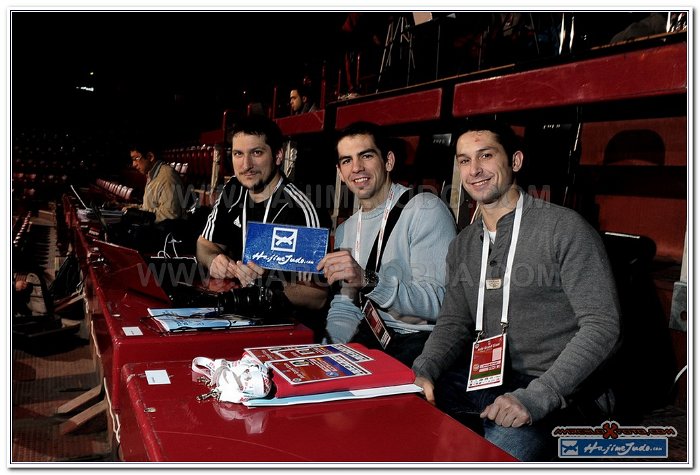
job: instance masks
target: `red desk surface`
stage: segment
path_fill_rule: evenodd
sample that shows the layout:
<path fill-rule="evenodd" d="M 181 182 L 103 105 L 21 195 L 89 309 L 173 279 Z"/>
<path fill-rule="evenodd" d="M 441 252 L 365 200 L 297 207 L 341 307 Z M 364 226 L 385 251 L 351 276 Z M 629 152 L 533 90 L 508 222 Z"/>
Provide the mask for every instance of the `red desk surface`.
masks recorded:
<path fill-rule="evenodd" d="M 64 196 L 67 222 L 73 223 L 74 243 L 81 267 L 86 275 L 86 305 L 91 323 L 92 338 L 99 354 L 108 394 L 113 411 L 119 412 L 120 404 L 119 371 L 124 364 L 150 361 L 187 360 L 198 356 L 239 358 L 245 347 L 308 343 L 313 342 L 313 332 L 302 325 L 274 327 L 243 328 L 205 332 L 190 332 L 178 334 L 161 334 L 142 322 L 142 318 L 147 316 L 149 307 L 158 308 L 169 307 L 154 294 L 138 292 L 134 281 L 139 279 L 132 273 L 124 273 L 125 269 L 144 262 L 137 252 L 117 247 L 113 249 L 86 235 L 80 224 L 70 198 Z M 227 291 L 235 285 L 230 281 L 211 279 L 205 283 L 210 291 Z M 127 336 L 124 331 L 124 327 L 138 327 L 142 335 Z"/>
<path fill-rule="evenodd" d="M 133 270 L 138 263 L 143 264 L 141 257 L 133 251 L 119 257 L 105 256 L 106 246 L 99 255 L 108 259 L 101 262 L 87 258 L 98 303 L 94 308 L 99 309 L 91 315 L 94 342 L 101 360 L 109 399 L 113 411 L 120 412 L 120 400 L 119 373 L 123 364 L 152 361 L 186 360 L 199 356 L 239 359 L 245 347 L 308 343 L 313 342 L 313 332 L 302 324 L 273 327 L 254 327 L 212 331 L 188 332 L 173 334 L 161 333 L 151 324 L 143 323 L 148 314 L 148 308 L 162 308 L 171 306 L 167 296 L 159 287 L 155 289 L 139 285 L 139 276 Z M 234 284 L 230 281 L 212 280 L 205 283 L 210 290 L 223 291 L 232 288 Z M 140 335 L 127 334 L 124 328 L 138 328 Z"/>
<path fill-rule="evenodd" d="M 92 322 L 95 339 L 102 362 L 107 387 L 113 411 L 119 412 L 121 404 L 119 381 L 119 373 L 122 366 L 129 363 L 156 361 L 180 361 L 201 356 L 216 358 L 239 359 L 244 349 L 248 347 L 308 343 L 313 343 L 313 332 L 301 324 L 275 327 L 256 327 L 209 331 L 168 334 L 160 333 L 143 323 L 142 318 L 148 315 L 147 307 L 162 307 L 162 305 L 138 294 L 119 289 L 107 288 L 97 285 L 97 293 L 103 313 L 93 316 Z M 127 336 L 124 327 L 138 327 L 142 335 Z"/>
<path fill-rule="evenodd" d="M 515 459 L 414 394 L 381 397 L 377 398 L 280 407 L 248 408 L 242 405 L 208 400 L 198 402 L 195 396 L 207 392 L 206 386 L 196 381 L 188 361 L 174 362 L 129 363 L 122 368 L 121 381 L 125 398 L 124 404 L 129 406 L 121 420 L 120 441 L 123 460 L 131 462 L 295 462 L 360 463 L 384 462 L 403 463 L 430 462 L 511 462 Z M 166 370 L 171 384 L 149 385 L 145 378 L 145 370 Z"/>

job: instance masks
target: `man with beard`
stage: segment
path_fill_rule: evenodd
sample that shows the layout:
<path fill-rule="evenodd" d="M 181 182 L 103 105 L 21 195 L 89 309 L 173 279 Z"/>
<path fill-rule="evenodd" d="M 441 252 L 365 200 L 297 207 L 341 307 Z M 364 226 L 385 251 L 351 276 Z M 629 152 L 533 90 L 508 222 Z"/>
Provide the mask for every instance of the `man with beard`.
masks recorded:
<path fill-rule="evenodd" d="M 262 283 L 267 271 L 253 262 L 243 263 L 242 258 L 247 223 L 258 222 L 314 227 L 330 227 L 330 217 L 325 213 L 318 213 L 310 199 L 284 176 L 280 168 L 283 162 L 283 135 L 275 122 L 263 116 L 251 115 L 240 120 L 234 125 L 232 133 L 232 161 L 235 176 L 227 182 L 208 218 L 202 233 L 197 242 L 197 259 L 210 271 L 210 276 L 216 278 L 237 279 L 243 287 Z M 284 296 L 294 307 L 314 311 L 321 311 L 327 303 L 327 290 L 325 286 L 298 275 L 283 275 Z"/>

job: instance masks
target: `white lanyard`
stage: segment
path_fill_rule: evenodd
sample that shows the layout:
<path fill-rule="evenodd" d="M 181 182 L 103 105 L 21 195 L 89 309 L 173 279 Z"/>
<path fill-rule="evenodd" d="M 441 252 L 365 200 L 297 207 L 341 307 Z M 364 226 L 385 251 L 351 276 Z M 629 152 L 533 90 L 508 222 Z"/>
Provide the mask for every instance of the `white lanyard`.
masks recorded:
<path fill-rule="evenodd" d="M 240 360 L 230 361 L 223 359 L 212 359 L 204 357 L 195 357 L 192 362 L 191 367 L 194 373 L 202 374 L 208 387 L 213 388 L 210 392 L 196 397 L 199 401 L 213 397 L 223 402 L 241 403 L 251 399 L 262 398 L 268 395 L 271 389 L 271 381 L 268 368 L 263 364 L 245 353 Z"/>
<path fill-rule="evenodd" d="M 516 249 L 522 217 L 523 205 L 523 195 L 520 193 L 516 206 L 511 241 L 509 248 L 503 282 L 503 298 L 501 322 L 505 329 L 508 319 L 508 311 L 510 295 L 510 277 Z M 490 241 L 485 223 L 483 226 L 484 234 L 483 240 L 481 266 L 478 296 L 476 322 L 476 331 L 478 336 L 483 330 L 484 301 L 486 282 L 486 273 Z"/>
<path fill-rule="evenodd" d="M 242 216 L 242 256 L 245 252 L 245 246 L 247 230 L 247 199 L 249 192 L 246 192 L 244 198 Z M 270 208 L 272 200 L 276 192 L 280 186 L 282 182 L 281 176 L 267 201 L 266 207 L 263 219 L 263 223 L 266 223 Z"/>
<path fill-rule="evenodd" d="M 380 227 L 379 233 L 377 253 L 376 256 L 375 269 L 379 268 L 379 263 L 381 256 L 381 250 L 384 234 L 385 227 L 388 220 L 388 217 L 391 210 L 391 205 L 394 195 L 394 190 L 392 186 L 388 195 Z M 362 225 L 362 211 L 360 208 L 358 215 L 354 253 L 355 261 L 360 262 L 361 233 Z"/>

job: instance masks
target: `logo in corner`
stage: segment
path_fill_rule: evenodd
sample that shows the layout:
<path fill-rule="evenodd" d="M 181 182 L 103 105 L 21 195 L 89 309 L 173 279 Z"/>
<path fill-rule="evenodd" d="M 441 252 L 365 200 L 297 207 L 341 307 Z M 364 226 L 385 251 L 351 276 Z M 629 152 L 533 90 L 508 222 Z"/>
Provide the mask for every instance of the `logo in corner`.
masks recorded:
<path fill-rule="evenodd" d="M 552 431 L 552 436 L 558 438 L 559 458 L 664 458 L 668 458 L 668 438 L 678 436 L 675 428 L 671 426 L 622 426 L 615 421 L 607 421 L 599 426 L 557 426 Z"/>

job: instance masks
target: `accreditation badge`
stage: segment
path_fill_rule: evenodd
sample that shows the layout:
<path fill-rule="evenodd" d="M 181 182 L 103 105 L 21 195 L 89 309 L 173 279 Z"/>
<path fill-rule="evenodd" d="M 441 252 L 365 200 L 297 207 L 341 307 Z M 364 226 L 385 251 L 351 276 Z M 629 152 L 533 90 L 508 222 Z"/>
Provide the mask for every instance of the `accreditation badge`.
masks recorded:
<path fill-rule="evenodd" d="M 370 328 L 384 350 L 386 349 L 391 339 L 391 336 L 381 317 L 374 306 L 371 300 L 367 299 L 363 308 L 364 316 Z"/>
<path fill-rule="evenodd" d="M 469 373 L 469 377 L 466 391 L 472 391 L 501 385 L 503 383 L 504 363 L 506 347 L 506 333 L 478 341 L 473 344 Z"/>

